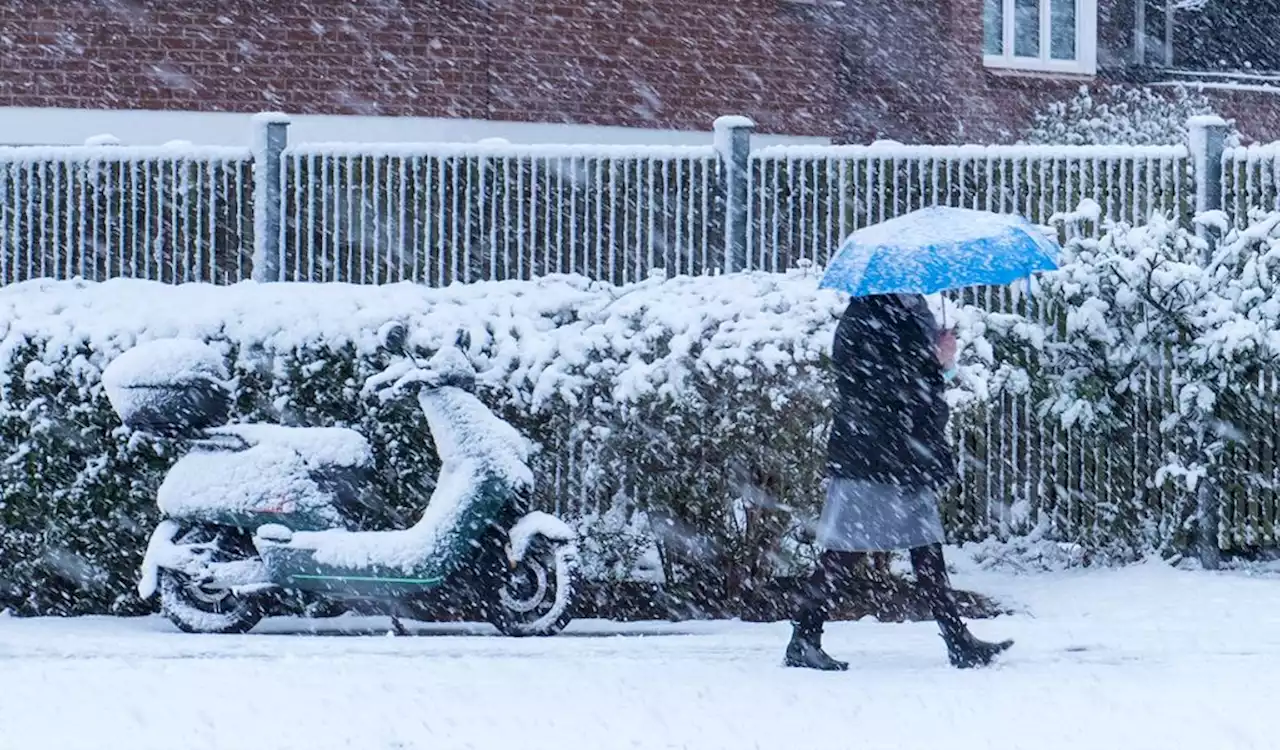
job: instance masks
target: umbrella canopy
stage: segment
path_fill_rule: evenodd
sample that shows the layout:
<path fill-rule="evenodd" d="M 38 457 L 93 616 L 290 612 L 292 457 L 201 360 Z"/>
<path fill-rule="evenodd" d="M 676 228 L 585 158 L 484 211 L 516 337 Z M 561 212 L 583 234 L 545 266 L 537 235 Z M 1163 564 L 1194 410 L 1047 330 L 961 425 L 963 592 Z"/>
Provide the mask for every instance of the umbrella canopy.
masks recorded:
<path fill-rule="evenodd" d="M 846 239 L 825 272 L 820 286 L 860 296 L 896 293 L 932 294 L 941 291 L 979 285 L 1005 285 L 1037 272 L 1057 269 L 1058 244 L 1019 215 L 937 206 L 923 209 L 856 231 Z"/>

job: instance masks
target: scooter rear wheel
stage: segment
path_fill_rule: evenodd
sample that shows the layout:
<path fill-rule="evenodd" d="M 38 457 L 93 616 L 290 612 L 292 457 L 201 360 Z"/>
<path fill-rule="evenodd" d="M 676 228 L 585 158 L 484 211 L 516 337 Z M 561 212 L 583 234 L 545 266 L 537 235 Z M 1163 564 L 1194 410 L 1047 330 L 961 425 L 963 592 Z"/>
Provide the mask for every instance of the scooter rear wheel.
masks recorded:
<path fill-rule="evenodd" d="M 252 596 L 238 596 L 228 589 L 220 589 L 204 586 L 183 573 L 168 569 L 161 569 L 159 583 L 162 613 L 181 630 L 188 633 L 227 634 L 245 633 L 253 628 L 266 614 L 261 600 Z M 176 541 L 182 544 L 205 543 L 214 542 L 217 546 L 213 560 L 221 562 L 243 559 L 254 554 L 251 543 L 231 538 L 220 530 L 197 526 L 184 531 Z M 250 545 L 248 550 L 242 548 L 246 543 Z"/>
<path fill-rule="evenodd" d="M 520 563 L 505 576 L 490 612 L 491 623 L 504 635 L 518 637 L 555 635 L 562 631 L 572 619 L 575 564 L 573 549 L 540 538 L 533 542 Z"/>

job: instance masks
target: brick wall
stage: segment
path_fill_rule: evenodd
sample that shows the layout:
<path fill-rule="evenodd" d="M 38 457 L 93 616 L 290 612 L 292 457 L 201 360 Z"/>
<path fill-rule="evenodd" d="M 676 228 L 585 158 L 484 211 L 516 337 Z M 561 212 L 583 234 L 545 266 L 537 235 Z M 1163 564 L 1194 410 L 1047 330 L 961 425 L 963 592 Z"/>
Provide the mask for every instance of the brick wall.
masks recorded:
<path fill-rule="evenodd" d="M 1035 110 L 1051 98 L 1069 95 L 1078 82 L 1060 78 L 999 75 L 985 69 L 981 61 L 981 0 L 865 0 L 844 19 L 849 29 L 840 52 L 844 84 L 849 93 L 842 116 L 847 124 L 846 136 L 854 143 L 886 138 L 912 143 L 1001 142 L 1013 139 Z"/>
<path fill-rule="evenodd" d="M 716 115 L 742 112 L 757 118 L 762 131 L 806 135 L 835 135 L 834 35 L 805 11 L 774 0 L 727 0 L 718 4 L 673 0 L 431 0 L 258 0 L 114 1 L 70 0 L 59 3 L 0 3 L 0 106 L 239 111 L 274 109 L 303 114 L 371 114 L 523 120 L 706 130 Z"/>
<path fill-rule="evenodd" d="M 1082 80 L 992 72 L 981 65 L 981 0 L 861 0 L 827 13 L 775 0 L 191 0 L 68 0 L 61 2 L 0 3 L 0 106 L 227 111 L 281 110 L 302 114 L 411 115 L 705 130 L 717 115 L 742 112 L 755 118 L 764 132 L 828 136 L 856 143 L 888 137 L 905 142 L 999 142 L 1012 140 L 1047 99 L 1069 96 Z M 1280 97 L 1242 92 L 1219 96 L 1223 111 L 1258 140 L 1280 139 Z"/>

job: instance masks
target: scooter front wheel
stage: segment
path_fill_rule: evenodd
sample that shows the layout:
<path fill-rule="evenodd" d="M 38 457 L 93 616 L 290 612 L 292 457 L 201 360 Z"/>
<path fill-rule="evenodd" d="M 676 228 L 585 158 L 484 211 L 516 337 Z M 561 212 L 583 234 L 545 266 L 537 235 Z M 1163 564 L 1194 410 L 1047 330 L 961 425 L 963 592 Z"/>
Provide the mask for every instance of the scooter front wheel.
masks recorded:
<path fill-rule="evenodd" d="M 208 587 L 180 572 L 170 569 L 161 569 L 159 583 L 162 613 L 181 630 L 188 633 L 227 634 L 245 633 L 253 628 L 267 613 L 260 598 L 249 595 L 237 595 L 229 589 Z M 212 543 L 216 545 L 215 557 L 217 562 L 225 562 L 254 555 L 251 541 L 231 539 L 219 530 L 203 527 L 194 527 L 183 532 L 176 541 L 181 544 Z"/>
<path fill-rule="evenodd" d="M 562 631 L 572 619 L 571 606 L 573 599 L 577 557 L 576 546 L 570 543 L 555 543 L 540 537 L 530 545 L 524 557 L 505 577 L 497 594 L 497 600 L 491 610 L 491 622 L 504 635 L 516 637 L 555 635 Z"/>

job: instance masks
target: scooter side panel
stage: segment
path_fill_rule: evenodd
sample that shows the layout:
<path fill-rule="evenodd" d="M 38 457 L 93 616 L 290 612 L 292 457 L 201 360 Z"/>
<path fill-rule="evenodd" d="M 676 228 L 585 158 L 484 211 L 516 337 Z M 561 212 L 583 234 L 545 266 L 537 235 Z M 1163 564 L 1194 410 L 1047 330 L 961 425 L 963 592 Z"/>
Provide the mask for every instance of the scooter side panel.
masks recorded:
<path fill-rule="evenodd" d="M 334 523 L 326 513 L 302 512 L 287 513 L 242 511 L 227 509 L 209 509 L 205 510 L 189 511 L 181 516 L 169 516 L 182 523 L 215 525 L 243 529 L 248 531 L 270 524 L 282 525 L 293 531 L 317 531 L 333 528 Z"/>
<path fill-rule="evenodd" d="M 445 578 L 437 570 L 427 567 L 410 571 L 378 565 L 360 568 L 339 567 L 320 564 L 315 561 L 313 550 L 282 547 L 264 554 L 268 575 L 273 582 L 290 589 L 322 594 L 336 598 L 372 598 L 376 599 L 409 597 L 435 589 L 445 582 Z"/>
<path fill-rule="evenodd" d="M 332 530 L 278 544 L 257 540 L 271 581 L 285 587 L 343 597 L 397 598 L 413 596 L 444 584 L 456 573 L 475 559 L 477 543 L 512 497 L 513 491 L 505 481 L 495 477 L 488 477 L 477 483 L 448 528 L 424 529 L 419 525 L 406 530 L 374 532 L 354 532 Z M 334 565 L 323 562 L 323 551 L 317 556 L 317 547 L 324 549 L 331 542 L 354 542 L 367 551 L 363 564 Z M 406 560 L 405 549 L 413 552 Z"/>

